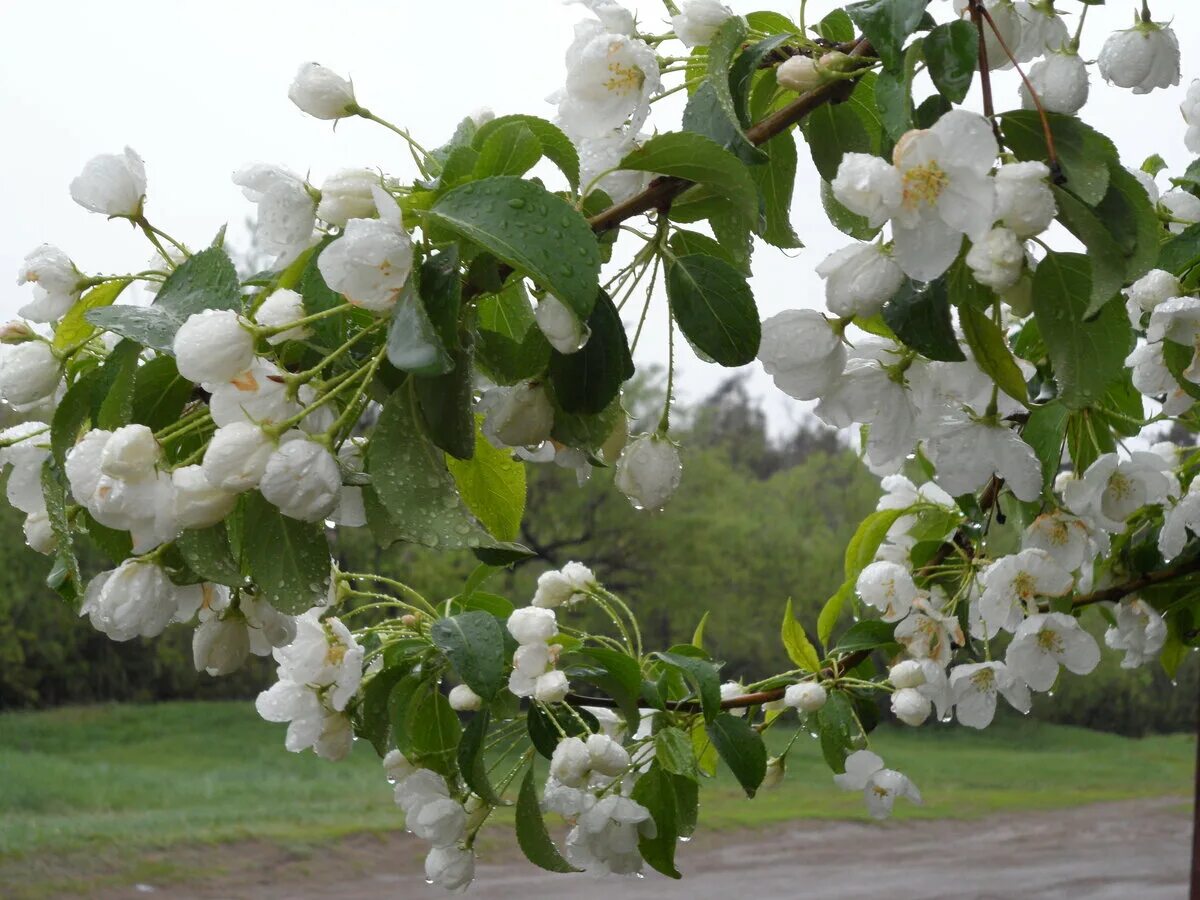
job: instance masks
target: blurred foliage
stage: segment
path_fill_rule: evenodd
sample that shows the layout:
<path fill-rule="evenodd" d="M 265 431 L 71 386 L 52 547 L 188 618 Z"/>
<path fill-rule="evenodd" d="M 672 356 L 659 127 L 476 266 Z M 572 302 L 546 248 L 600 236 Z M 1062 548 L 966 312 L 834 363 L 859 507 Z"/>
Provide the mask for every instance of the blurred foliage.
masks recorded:
<path fill-rule="evenodd" d="M 754 678 L 790 667 L 774 628 L 790 596 L 799 619 L 812 626 L 823 602 L 841 583 L 842 553 L 859 520 L 873 508 L 879 490 L 876 481 L 830 431 L 803 424 L 781 436 L 772 435 L 765 412 L 735 377 L 695 407 L 673 413 L 685 463 L 682 486 L 663 513 L 637 512 L 613 486 L 611 469 L 597 469 L 581 488 L 574 472 L 546 464 L 531 469 L 528 511 L 520 540 L 539 553 L 537 559 L 493 576 L 487 589 L 525 603 L 540 572 L 576 559 L 590 564 L 604 583 L 627 598 L 639 614 L 650 648 L 688 641 L 707 611 L 706 646 L 731 677 Z M 271 661 L 258 659 L 233 677 L 213 678 L 193 671 L 190 627 L 173 627 L 159 639 L 115 644 L 80 620 L 43 584 L 49 563 L 19 544 L 20 516 L 5 508 L 0 523 L 10 540 L 0 575 L 0 708 L 51 706 L 65 703 L 249 697 L 271 681 Z M 1200 669 L 1192 659 L 1181 668 L 1175 688 L 1157 665 L 1130 672 L 1119 667 L 1120 655 L 1106 650 L 1099 670 L 1086 678 L 1063 676 L 1053 697 L 1035 702 L 1037 718 L 1133 735 L 1194 728 Z M 406 581 L 433 599 L 453 596 L 476 564 L 470 553 L 443 554 L 403 545 L 379 550 L 364 529 L 341 531 L 336 550 L 343 569 L 373 571 Z M 648 378 L 626 397 L 636 424 L 654 422 L 661 403 L 661 386 Z M 570 613 L 602 628 L 593 609 Z M 1097 613 L 1093 631 L 1102 638 L 1103 624 Z M 100 560 L 84 561 L 95 572 Z"/>

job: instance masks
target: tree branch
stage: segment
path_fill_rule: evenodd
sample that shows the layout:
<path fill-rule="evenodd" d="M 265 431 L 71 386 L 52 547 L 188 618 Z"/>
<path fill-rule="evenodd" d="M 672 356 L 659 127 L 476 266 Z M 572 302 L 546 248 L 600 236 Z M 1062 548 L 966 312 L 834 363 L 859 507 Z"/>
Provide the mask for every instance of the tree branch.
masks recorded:
<path fill-rule="evenodd" d="M 1072 602 L 1073 609 L 1101 602 L 1117 602 L 1131 593 L 1200 571 L 1200 556 L 1187 562 L 1168 568 L 1149 573 L 1124 583 L 1095 591 L 1075 598 Z"/>

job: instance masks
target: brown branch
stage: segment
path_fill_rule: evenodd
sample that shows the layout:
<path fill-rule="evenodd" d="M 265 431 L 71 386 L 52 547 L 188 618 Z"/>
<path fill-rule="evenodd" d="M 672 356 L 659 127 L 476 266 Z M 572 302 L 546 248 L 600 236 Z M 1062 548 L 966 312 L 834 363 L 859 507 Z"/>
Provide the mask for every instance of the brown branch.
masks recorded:
<path fill-rule="evenodd" d="M 740 709 L 782 699 L 786 691 L 786 687 L 737 696 L 720 702 L 720 709 Z M 835 662 L 834 666 L 821 670 L 820 675 L 824 678 L 835 678 L 862 663 L 870 655 L 870 650 L 859 650 L 845 656 Z M 566 701 L 574 704 L 604 708 L 617 708 L 618 704 L 610 698 L 586 696 L 572 693 L 567 695 Z M 669 705 L 672 711 L 681 712 L 700 712 L 702 708 L 699 700 L 691 699 L 678 701 Z"/>
<path fill-rule="evenodd" d="M 695 183 L 687 179 L 669 176 L 657 178 L 642 192 L 593 216 L 587 221 L 597 233 L 610 230 L 629 218 L 654 210 L 666 211 L 675 198 Z M 757 123 L 746 131 L 746 136 L 752 144 L 757 146 L 784 132 L 821 105 L 843 99 L 847 90 L 856 80 L 828 82 L 800 96 L 796 100 Z M 867 56 L 873 51 L 869 43 L 864 37 L 855 43 L 849 54 L 853 57 Z"/>
<path fill-rule="evenodd" d="M 1117 602 L 1131 593 L 1200 571 L 1200 556 L 1187 562 L 1168 568 L 1149 573 L 1124 583 L 1095 591 L 1075 598 L 1072 602 L 1073 609 L 1101 602 Z"/>

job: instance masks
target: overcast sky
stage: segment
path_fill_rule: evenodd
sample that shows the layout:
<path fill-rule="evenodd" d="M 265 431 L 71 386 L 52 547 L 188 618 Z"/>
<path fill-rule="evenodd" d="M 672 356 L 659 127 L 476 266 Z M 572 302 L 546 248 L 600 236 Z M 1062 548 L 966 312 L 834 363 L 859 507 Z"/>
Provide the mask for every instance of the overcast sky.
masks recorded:
<path fill-rule="evenodd" d="M 64 248 L 84 272 L 118 272 L 141 269 L 152 250 L 129 226 L 86 212 L 71 201 L 66 187 L 90 156 L 131 146 L 145 158 L 149 181 L 147 214 L 154 223 L 194 247 L 204 246 L 225 222 L 237 227 L 252 209 L 229 179 L 232 172 L 249 161 L 273 162 L 310 174 L 316 183 L 338 168 L 366 165 L 411 178 L 413 166 L 400 139 L 364 120 L 345 121 L 334 131 L 329 124 L 303 116 L 285 97 L 297 64 L 313 59 L 353 77 L 360 103 L 409 129 L 426 147 L 442 143 L 462 116 L 480 107 L 554 117 L 544 98 L 563 81 L 563 53 L 584 8 L 549 0 L 445 0 L 241 2 L 173 3 L 121 0 L 102 4 L 77 2 L 3 3 L 0 12 L 0 120 L 6 124 L 0 147 L 0 278 L 0 314 L 12 316 L 28 295 L 11 281 L 25 253 L 44 241 Z M 1091 99 L 1082 118 L 1114 138 L 1127 165 L 1159 151 L 1176 172 L 1188 161 L 1178 107 L 1188 83 L 1200 74 L 1200 1 L 1152 0 L 1156 19 L 1172 18 L 1184 52 L 1182 85 L 1140 97 L 1104 85 L 1093 70 Z M 795 306 L 822 306 L 821 283 L 811 272 L 824 256 L 847 242 L 820 213 L 817 178 L 803 146 L 794 209 L 796 227 L 807 248 L 787 254 L 763 245 L 755 256 L 754 290 L 763 317 Z M 1083 56 L 1093 60 L 1109 31 L 1129 26 L 1135 3 L 1109 0 L 1108 6 L 1092 7 L 1084 33 Z M 726 373 L 694 359 L 683 345 L 681 395 L 692 400 L 716 385 Z M 639 363 L 665 359 L 665 302 L 656 303 L 638 353 Z M 795 417 L 800 407 L 777 393 L 755 363 L 752 382 L 769 400 L 779 426 Z M 657 0 L 631 0 L 648 32 L 662 31 L 663 8 Z M 997 74 L 997 109 L 1017 107 L 1014 73 Z M 650 124 L 664 131 L 678 128 L 679 105 L 658 104 Z M 798 3 L 727 1 L 739 13 L 769 8 L 794 15 Z M 810 22 L 841 4 L 810 0 Z M 1072 28 L 1081 5 L 1075 0 L 1058 0 Z M 929 8 L 940 21 L 949 17 L 950 2 L 933 0 Z"/>

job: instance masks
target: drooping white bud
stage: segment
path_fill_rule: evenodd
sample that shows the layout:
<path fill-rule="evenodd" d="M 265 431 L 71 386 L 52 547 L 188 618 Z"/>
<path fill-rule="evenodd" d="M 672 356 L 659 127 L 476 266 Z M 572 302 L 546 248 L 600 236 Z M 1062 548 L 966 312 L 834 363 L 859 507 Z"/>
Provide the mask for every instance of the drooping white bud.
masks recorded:
<path fill-rule="evenodd" d="M 350 219 L 372 217 L 376 211 L 372 188 L 380 184 L 380 174 L 367 169 L 344 169 L 331 175 L 320 185 L 321 198 L 317 207 L 317 217 L 333 226 L 344 227 Z"/>
<path fill-rule="evenodd" d="M 1029 69 L 1027 76 L 1046 111 L 1069 115 L 1075 115 L 1087 101 L 1089 93 L 1089 78 L 1086 65 L 1076 52 L 1067 50 L 1051 52 Z M 1023 81 L 1018 88 L 1023 108 L 1032 110 L 1037 107 Z"/>
<path fill-rule="evenodd" d="M 661 510 L 675 491 L 681 481 L 682 465 L 678 450 L 669 438 L 655 434 L 647 434 L 638 437 L 626 446 L 617 462 L 614 480 L 615 486 L 639 509 Z"/>
<path fill-rule="evenodd" d="M 904 281 L 904 273 L 887 252 L 875 243 L 853 244 L 831 254 L 816 269 L 816 274 L 826 280 L 826 303 L 830 311 L 838 316 L 873 315 L 894 295 Z"/>
<path fill-rule="evenodd" d="M 785 705 L 806 713 L 816 712 L 824 706 L 827 700 L 827 690 L 817 682 L 802 682 L 797 684 L 789 685 L 785 692 L 784 699 Z"/>
<path fill-rule="evenodd" d="M 289 89 L 288 97 L 302 111 L 319 119 L 332 120 L 355 114 L 357 106 L 352 84 L 331 70 L 314 62 L 302 63 Z"/>
<path fill-rule="evenodd" d="M 171 475 L 174 488 L 174 516 L 179 527 L 183 529 L 197 529 L 209 527 L 223 520 L 232 512 L 237 500 L 236 493 L 214 485 L 209 481 L 200 465 L 190 465 L 175 469 Z"/>
<path fill-rule="evenodd" d="M 460 684 L 452 688 L 447 697 L 451 708 L 457 711 L 472 711 L 480 709 L 482 705 L 482 698 L 477 694 L 466 684 Z"/>
<path fill-rule="evenodd" d="M 557 298 L 548 294 L 539 303 L 534 314 L 539 328 L 550 343 L 559 352 L 565 354 L 575 353 L 585 345 L 589 336 L 589 330 L 576 314 Z"/>
<path fill-rule="evenodd" d="M 515 447 L 540 445 L 549 438 L 554 424 L 554 410 L 544 386 L 539 381 L 525 381 L 509 387 L 499 387 L 486 392 L 483 406 L 487 410 L 483 430 L 486 435 L 503 445 Z"/>
<path fill-rule="evenodd" d="M 53 394 L 58 386 L 62 372 L 60 361 L 47 342 L 36 340 L 13 345 L 0 345 L 0 397 L 16 407 L 34 403 Z"/>
<path fill-rule="evenodd" d="M 105 443 L 100 459 L 100 471 L 104 475 L 129 481 L 144 479 L 152 475 L 161 455 L 161 450 L 151 430 L 146 425 L 132 424 L 117 428 Z"/>
<path fill-rule="evenodd" d="M 671 17 L 672 25 L 678 39 L 689 48 L 708 44 L 720 26 L 733 14 L 732 10 L 716 0 L 685 0 L 680 5 L 680 13 Z"/>
<path fill-rule="evenodd" d="M 891 707 L 893 712 L 900 721 L 914 727 L 923 723 L 928 717 L 932 710 L 932 704 L 929 698 L 914 688 L 902 688 L 893 693 Z"/>
<path fill-rule="evenodd" d="M 544 644 L 558 632 L 555 613 L 551 610 L 532 607 L 524 607 L 514 611 L 507 620 L 507 630 L 520 645 Z"/>
<path fill-rule="evenodd" d="M 270 328 L 280 327 L 303 318 L 306 314 L 303 305 L 303 298 L 298 292 L 288 289 L 278 289 L 269 295 L 257 309 L 254 318 L 260 326 Z M 306 326 L 300 325 L 266 337 L 268 344 L 276 345 L 292 340 L 301 340 L 310 335 L 312 331 Z M 248 361 L 238 372 L 249 367 Z"/>
<path fill-rule="evenodd" d="M 268 458 L 259 486 L 263 497 L 278 508 L 283 515 L 304 521 L 315 522 L 325 519 L 334 511 L 340 498 L 341 474 L 336 460 L 328 450 L 314 441 L 298 438 L 285 443 Z"/>
<path fill-rule="evenodd" d="M 87 162 L 82 172 L 71 182 L 70 192 L 74 201 L 88 210 L 110 216 L 132 217 L 140 214 L 146 191 L 146 178 L 143 160 L 131 149 L 126 146 L 123 155 L 109 154 L 98 155 Z"/>
<path fill-rule="evenodd" d="M 235 311 L 209 309 L 189 316 L 177 332 L 173 342 L 173 349 L 180 374 L 189 380 L 198 383 L 215 383 L 228 381 L 247 369 L 254 359 L 254 338 Z"/>
<path fill-rule="evenodd" d="M 973 243 L 965 258 L 966 263 L 977 281 L 997 291 L 1004 291 L 1016 284 L 1024 267 L 1025 259 L 1024 250 L 1017 236 L 1008 228 L 996 227 Z"/>
<path fill-rule="evenodd" d="M 1174 31 L 1168 26 L 1150 22 L 1141 22 L 1131 29 L 1113 32 L 1105 42 L 1098 57 L 1099 73 L 1110 83 L 1123 88 L 1131 88 L 1134 94 L 1144 94 L 1153 90 L 1179 84 L 1181 75 L 1179 43 Z"/>
<path fill-rule="evenodd" d="M 1047 228 L 1057 212 L 1057 206 L 1047 181 L 1050 169 L 1038 161 L 1005 164 L 998 168 L 995 178 L 997 204 L 996 213 L 999 220 L 1019 237 L 1025 238 L 1039 234 Z"/>
<path fill-rule="evenodd" d="M 811 57 L 800 55 L 790 57 L 776 68 L 776 74 L 778 85 L 782 88 L 799 93 L 805 93 L 815 88 L 821 84 L 823 79 L 816 63 Z"/>
<path fill-rule="evenodd" d="M 840 335 L 835 332 L 826 318 L 816 310 L 798 309 L 780 313 L 764 321 L 758 357 L 765 371 L 772 376 L 776 386 L 791 397 L 804 400 L 816 399 L 824 395 L 844 372 L 847 358 L 846 347 Z"/>
<path fill-rule="evenodd" d="M 274 444 L 261 428 L 248 422 L 236 422 L 219 428 L 212 437 L 202 462 L 202 471 L 209 484 L 217 488 L 234 492 L 249 490 L 259 484 L 274 449 Z"/>

